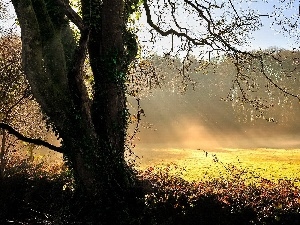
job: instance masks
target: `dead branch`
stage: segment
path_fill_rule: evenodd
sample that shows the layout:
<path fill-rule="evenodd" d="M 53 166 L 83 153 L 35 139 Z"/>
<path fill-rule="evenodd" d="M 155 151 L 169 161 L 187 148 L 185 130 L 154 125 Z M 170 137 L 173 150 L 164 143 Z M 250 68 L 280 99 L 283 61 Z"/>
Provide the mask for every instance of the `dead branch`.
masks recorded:
<path fill-rule="evenodd" d="M 15 136 L 19 139 L 25 142 L 31 143 L 37 145 L 43 146 L 60 153 L 64 153 L 63 149 L 60 147 L 55 146 L 45 141 L 44 140 L 27 137 L 26 137 L 20 133 L 12 127 L 9 125 L 5 123 L 0 122 L 0 128 L 3 129 L 7 130 L 8 132 L 9 133 Z"/>

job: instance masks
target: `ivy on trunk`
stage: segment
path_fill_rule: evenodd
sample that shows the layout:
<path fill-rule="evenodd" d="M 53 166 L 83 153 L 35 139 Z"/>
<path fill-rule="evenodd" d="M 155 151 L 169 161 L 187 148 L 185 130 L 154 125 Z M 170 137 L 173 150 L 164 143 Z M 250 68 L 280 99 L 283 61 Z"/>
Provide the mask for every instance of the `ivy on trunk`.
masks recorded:
<path fill-rule="evenodd" d="M 22 57 L 24 71 L 29 82 L 34 96 L 47 117 L 48 121 L 62 140 L 62 144 L 59 151 L 63 153 L 69 165 L 73 170 L 77 186 L 95 206 L 92 215 L 103 218 L 113 212 L 115 216 L 111 219 L 118 220 L 128 213 L 126 196 L 135 181 L 131 168 L 127 166 L 124 156 L 127 124 L 127 115 L 125 89 L 126 72 L 131 61 L 136 55 L 136 42 L 131 33 L 126 30 L 127 19 L 130 12 L 126 10 L 128 8 L 123 0 L 82 0 L 82 17 L 78 16 L 69 5 L 68 0 L 12 0 L 16 12 L 20 23 L 22 40 Z M 94 76 L 93 99 L 89 98 L 83 75 L 83 64 L 86 58 L 86 51 L 89 55 L 90 65 Z M 80 31 L 80 39 L 76 42 L 69 21 L 75 22 Z"/>

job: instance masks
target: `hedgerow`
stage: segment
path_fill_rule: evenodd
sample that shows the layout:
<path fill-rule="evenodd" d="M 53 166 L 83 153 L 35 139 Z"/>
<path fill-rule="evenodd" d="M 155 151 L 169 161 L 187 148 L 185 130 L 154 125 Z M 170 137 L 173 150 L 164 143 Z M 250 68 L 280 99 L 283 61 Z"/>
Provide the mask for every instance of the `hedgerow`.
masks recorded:
<path fill-rule="evenodd" d="M 227 167 L 229 168 L 227 179 L 219 178 L 214 178 L 198 182 L 187 182 L 180 176 L 184 170 L 179 168 L 174 164 L 169 164 L 164 167 L 151 167 L 142 173 L 141 178 L 147 180 L 152 186 L 153 191 L 145 196 L 145 202 L 147 210 L 145 214 L 146 220 L 151 220 L 151 224 L 222 224 L 227 225 L 252 224 L 287 225 L 300 224 L 300 191 L 293 180 L 287 180 L 271 181 L 260 177 L 253 183 L 249 183 L 246 176 L 240 176 L 245 171 L 231 165 Z"/>
<path fill-rule="evenodd" d="M 164 166 L 150 167 L 146 170 L 139 172 L 139 184 L 135 192 L 139 190 L 140 194 L 132 194 L 137 198 L 132 200 L 131 225 L 175 225 L 180 224 L 191 225 L 195 224 L 214 225 L 300 225 L 300 190 L 293 180 L 284 180 L 272 181 L 259 177 L 253 182 L 249 182 L 244 169 L 231 165 L 227 165 L 228 176 L 208 179 L 197 182 L 188 182 L 182 178 L 185 170 L 172 163 Z M 93 206 L 86 205 L 88 201 L 80 195 L 72 185 L 72 175 L 63 164 L 50 164 L 42 161 L 34 162 L 19 158 L 14 158 L 6 171 L 6 175 L 0 183 L 0 200 L 1 204 L 0 217 L 0 223 L 41 224 L 87 224 L 89 216 L 88 208 Z"/>

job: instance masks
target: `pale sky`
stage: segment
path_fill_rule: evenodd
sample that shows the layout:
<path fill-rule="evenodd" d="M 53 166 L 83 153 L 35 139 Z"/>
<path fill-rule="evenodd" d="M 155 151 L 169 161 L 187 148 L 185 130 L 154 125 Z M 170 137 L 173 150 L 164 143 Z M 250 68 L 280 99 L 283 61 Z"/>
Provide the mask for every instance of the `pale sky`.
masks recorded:
<path fill-rule="evenodd" d="M 254 48 L 259 48 L 257 47 L 266 48 L 274 46 L 285 48 L 289 48 L 300 47 L 294 45 L 295 40 L 296 42 L 297 37 L 291 38 L 286 38 L 283 34 L 277 33 L 282 28 L 278 26 L 271 27 L 275 17 L 279 19 L 279 15 L 281 15 L 283 20 L 288 21 L 289 18 L 291 22 L 295 22 L 299 25 L 293 29 L 293 33 L 298 36 L 298 43 L 299 41 L 300 28 L 299 9 L 299 1 L 290 1 L 294 3 L 290 5 L 284 4 L 286 5 L 280 4 L 278 0 L 274 0 L 267 3 L 262 3 L 260 0 L 252 4 L 258 8 L 260 15 L 269 15 L 270 17 L 265 16 L 261 17 L 262 21 L 263 27 L 262 29 L 254 33 L 255 38 L 252 42 Z M 274 10 L 272 4 L 276 4 L 276 7 L 281 9 Z M 289 1 L 283 1 L 286 2 L 291 2 Z"/>
<path fill-rule="evenodd" d="M 241 2 L 236 4 L 236 9 L 245 9 L 249 8 L 257 12 L 261 17 L 262 27 L 257 31 L 252 34 L 253 38 L 250 42 L 249 46 L 245 47 L 247 49 L 264 49 L 275 46 L 281 48 L 291 49 L 295 48 L 299 48 L 300 27 L 299 8 L 299 2 L 296 0 L 282 1 L 276 0 L 264 1 L 266 0 L 238 1 L 238 0 L 234 2 Z M 154 52 L 158 52 L 161 53 L 165 50 L 170 48 L 171 42 L 171 37 L 167 37 L 162 40 L 158 42 L 153 46 L 150 44 Z M 292 29 L 288 28 L 292 33 L 282 33 L 282 28 L 277 25 L 272 25 L 272 23 L 277 20 L 277 21 L 282 20 L 284 24 L 289 21 L 298 25 Z M 141 21 L 142 26 L 147 27 L 146 22 L 145 14 L 144 12 Z M 143 41 L 150 38 L 145 32 L 141 32 Z M 190 20 L 186 23 L 190 24 L 187 26 L 194 26 L 195 21 Z M 184 11 L 181 16 L 183 18 L 186 16 Z M 230 4 L 225 0 L 223 0 L 226 4 Z M 154 19 L 155 21 L 155 15 L 152 15 Z"/>
<path fill-rule="evenodd" d="M 239 7 L 243 8 L 248 7 L 252 9 L 256 10 L 262 15 L 269 15 L 269 17 L 265 16 L 261 17 L 262 22 L 263 26 L 260 30 L 253 33 L 254 38 L 251 42 L 251 48 L 257 49 L 262 47 L 262 49 L 275 46 L 279 47 L 292 49 L 293 48 L 299 48 L 299 44 L 295 47 L 295 43 L 298 39 L 298 44 L 299 42 L 300 30 L 299 5 L 299 1 L 295 0 L 289 0 L 283 1 L 285 3 L 280 3 L 281 1 L 277 0 L 272 0 L 268 1 L 262 0 L 254 0 L 250 1 L 239 1 L 242 3 L 237 3 L 237 8 Z M 279 19 L 280 16 L 285 22 L 284 17 L 291 18 L 291 21 L 295 22 L 298 26 L 293 29 L 294 38 L 286 38 L 282 33 L 278 33 L 279 27 L 271 25 L 275 17 Z M 170 42 L 170 38 L 166 38 L 165 40 L 157 43 L 155 49 L 160 52 L 162 48 L 167 46 Z M 1 22 L 0 27 L 6 28 L 12 25 L 16 21 L 12 18 L 12 19 Z M 141 21 L 142 26 L 145 26 L 145 16 L 142 16 Z M 13 9 L 11 3 L 10 2 L 9 10 L 14 16 Z M 9 2 L 11 1 L 5 0 L 3 2 Z M 145 38 L 149 39 L 149 35 Z M 274 6 L 277 8 L 275 10 Z"/>

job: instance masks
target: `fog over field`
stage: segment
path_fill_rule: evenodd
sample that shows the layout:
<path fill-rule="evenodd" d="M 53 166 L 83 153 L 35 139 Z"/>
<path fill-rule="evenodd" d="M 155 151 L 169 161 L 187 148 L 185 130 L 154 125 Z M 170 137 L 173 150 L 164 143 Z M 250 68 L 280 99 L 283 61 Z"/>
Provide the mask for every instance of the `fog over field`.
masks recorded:
<path fill-rule="evenodd" d="M 136 142 L 138 147 L 154 146 L 157 147 L 214 149 L 217 148 L 300 148 L 300 142 L 299 136 L 300 132 L 299 103 L 292 106 L 289 104 L 276 106 L 266 114 L 266 118 L 272 118 L 276 122 L 269 122 L 265 119 L 251 119 L 251 109 L 247 111 L 239 111 L 229 102 L 222 101 L 221 98 L 224 98 L 229 90 L 217 91 L 219 86 L 215 86 L 213 90 L 208 87 L 199 88 L 195 90 L 188 90 L 185 94 L 180 94 L 164 90 L 154 90 L 151 95 L 141 100 L 141 106 L 145 113 L 145 117 L 142 117 L 142 125 L 146 126 L 151 125 L 151 128 L 141 128 L 138 136 L 141 140 Z"/>

